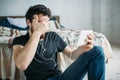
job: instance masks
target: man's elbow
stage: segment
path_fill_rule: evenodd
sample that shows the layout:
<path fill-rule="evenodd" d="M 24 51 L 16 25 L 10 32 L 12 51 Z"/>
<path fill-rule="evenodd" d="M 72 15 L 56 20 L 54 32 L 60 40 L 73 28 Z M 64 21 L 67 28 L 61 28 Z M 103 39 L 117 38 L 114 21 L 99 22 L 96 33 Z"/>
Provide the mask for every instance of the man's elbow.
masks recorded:
<path fill-rule="evenodd" d="M 16 64 L 16 65 L 19 70 L 24 71 L 28 68 L 28 65 L 24 64 L 18 64 L 20 63 Z"/>

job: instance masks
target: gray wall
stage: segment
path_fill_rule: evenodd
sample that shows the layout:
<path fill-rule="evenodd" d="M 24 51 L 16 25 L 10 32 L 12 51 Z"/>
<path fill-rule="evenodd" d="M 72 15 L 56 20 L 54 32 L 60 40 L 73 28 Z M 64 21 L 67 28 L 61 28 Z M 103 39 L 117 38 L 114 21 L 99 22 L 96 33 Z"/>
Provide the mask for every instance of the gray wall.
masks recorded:
<path fill-rule="evenodd" d="M 30 5 L 39 4 L 43 4 L 50 8 L 52 11 L 53 15 L 59 15 L 61 19 L 61 24 L 68 28 L 77 29 L 92 29 L 92 0 L 73 0 L 75 1 L 71 0 L 0 0 L 0 16 L 5 16 L 9 15 L 7 16 L 14 15 L 12 16 L 24 15 L 26 11 Z"/>
<path fill-rule="evenodd" d="M 94 31 L 103 33 L 108 39 L 108 40 L 112 42 L 119 43 L 120 37 L 119 33 L 120 29 L 119 24 L 120 26 L 120 0 L 0 0 L 0 16 L 24 16 L 26 11 L 29 7 L 30 5 L 39 4 L 43 4 L 50 8 L 52 11 L 53 15 L 59 15 L 60 17 L 60 23 L 66 27 L 66 28 L 77 29 L 93 29 Z"/>
<path fill-rule="evenodd" d="M 103 33 L 107 38 L 108 40 L 114 43 L 116 43 L 120 44 L 120 31 L 119 33 L 120 29 L 120 0 L 93 0 L 93 30 L 99 32 Z"/>
<path fill-rule="evenodd" d="M 119 43 L 120 45 L 120 0 L 112 0 L 112 20 L 111 18 L 112 22 L 112 26 L 111 24 L 112 28 L 111 33 L 109 34 L 111 34 L 110 38 L 111 36 L 111 41 L 115 43 Z"/>
<path fill-rule="evenodd" d="M 97 32 L 101 32 L 101 0 L 93 0 L 93 12 L 92 10 L 93 14 L 92 17 L 93 15 L 93 30 Z"/>
<path fill-rule="evenodd" d="M 111 26 L 111 0 L 94 0 L 93 3 L 94 3 L 93 8 L 93 30 L 104 34 L 108 39 L 109 40 L 110 40 Z"/>

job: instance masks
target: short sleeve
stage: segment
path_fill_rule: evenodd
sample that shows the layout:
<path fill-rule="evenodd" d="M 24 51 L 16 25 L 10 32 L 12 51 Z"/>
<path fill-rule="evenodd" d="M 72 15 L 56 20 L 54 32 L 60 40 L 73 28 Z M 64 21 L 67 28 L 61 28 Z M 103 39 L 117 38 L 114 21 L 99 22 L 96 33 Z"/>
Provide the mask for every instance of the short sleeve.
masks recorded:
<path fill-rule="evenodd" d="M 17 37 L 15 38 L 14 38 L 13 42 L 13 46 L 16 45 L 23 45 L 23 41 L 22 43 L 21 38 Z"/>
<path fill-rule="evenodd" d="M 27 42 L 29 37 L 28 38 L 28 34 L 24 35 L 14 38 L 13 42 L 13 46 L 16 45 L 20 45 L 24 46 Z"/>
<path fill-rule="evenodd" d="M 67 44 L 56 32 L 55 34 L 56 36 L 55 41 L 57 48 L 59 52 L 62 52 L 67 45 Z"/>
<path fill-rule="evenodd" d="M 13 41 L 13 46 L 17 44 L 18 42 L 17 38 L 14 38 Z"/>

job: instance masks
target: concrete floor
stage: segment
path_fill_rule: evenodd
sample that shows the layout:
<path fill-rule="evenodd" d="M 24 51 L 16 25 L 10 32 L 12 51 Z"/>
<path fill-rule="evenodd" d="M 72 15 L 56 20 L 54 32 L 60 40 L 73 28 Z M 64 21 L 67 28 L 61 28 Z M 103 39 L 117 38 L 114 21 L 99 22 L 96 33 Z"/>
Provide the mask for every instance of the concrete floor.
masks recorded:
<path fill-rule="evenodd" d="M 106 65 L 106 79 L 104 80 L 120 80 L 120 45 L 111 44 L 111 45 L 113 52 L 113 59 L 109 59 L 107 64 Z M 85 78 L 82 80 L 88 80 L 86 75 Z"/>
<path fill-rule="evenodd" d="M 120 80 L 120 45 L 111 44 L 113 51 L 113 59 L 110 59 L 108 63 L 107 65 L 106 63 L 106 80 Z"/>

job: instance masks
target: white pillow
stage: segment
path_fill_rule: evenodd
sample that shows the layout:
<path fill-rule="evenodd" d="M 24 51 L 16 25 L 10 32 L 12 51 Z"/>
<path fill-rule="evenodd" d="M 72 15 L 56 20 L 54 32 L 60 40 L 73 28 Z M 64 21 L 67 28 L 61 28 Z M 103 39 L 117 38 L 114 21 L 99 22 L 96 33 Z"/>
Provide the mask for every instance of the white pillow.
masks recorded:
<path fill-rule="evenodd" d="M 7 17 L 8 20 L 10 24 L 21 27 L 22 28 L 26 28 L 27 27 L 26 20 L 25 18 L 13 18 Z"/>

